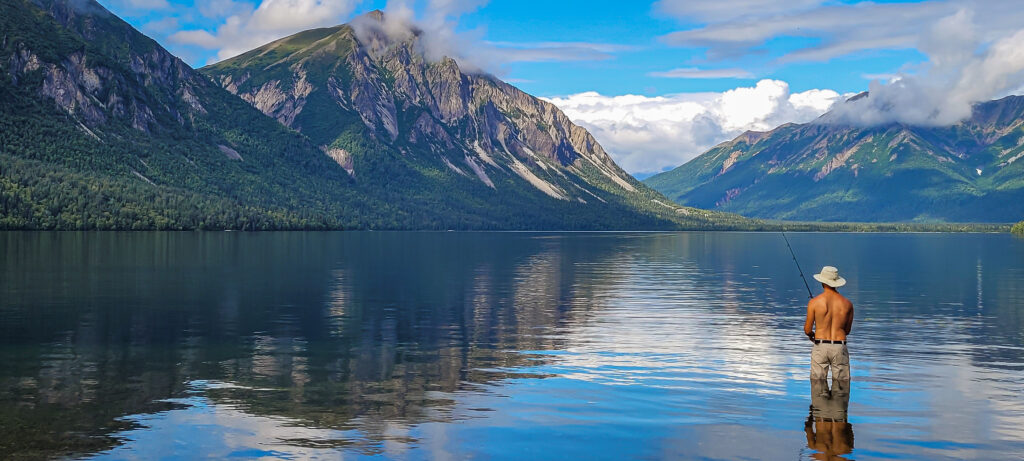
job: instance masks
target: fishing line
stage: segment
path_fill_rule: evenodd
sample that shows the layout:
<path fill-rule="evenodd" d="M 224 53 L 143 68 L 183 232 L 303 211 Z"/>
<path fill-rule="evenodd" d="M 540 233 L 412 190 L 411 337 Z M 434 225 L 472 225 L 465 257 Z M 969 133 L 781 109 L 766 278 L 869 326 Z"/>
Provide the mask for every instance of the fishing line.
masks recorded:
<path fill-rule="evenodd" d="M 805 277 L 803 273 L 797 258 L 794 251 L 791 246 L 786 236 L 785 232 L 781 232 L 784 239 L 796 265 L 807 290 L 808 291 L 809 299 L 813 299 L 813 295 Z"/>

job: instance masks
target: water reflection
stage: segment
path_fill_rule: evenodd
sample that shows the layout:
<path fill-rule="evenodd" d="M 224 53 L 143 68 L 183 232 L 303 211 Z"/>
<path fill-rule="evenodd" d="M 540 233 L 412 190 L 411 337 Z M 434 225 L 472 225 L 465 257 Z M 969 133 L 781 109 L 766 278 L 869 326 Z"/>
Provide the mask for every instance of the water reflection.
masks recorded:
<path fill-rule="evenodd" d="M 830 389 L 828 379 L 812 379 L 810 382 L 811 402 L 809 414 L 804 425 L 808 448 L 816 451 L 811 457 L 817 460 L 848 460 L 842 456 L 850 454 L 854 448 L 854 434 L 852 425 L 849 421 L 848 412 L 850 397 L 850 380 L 834 380 Z"/>
<path fill-rule="evenodd" d="M 206 407 L 226 406 L 249 415 L 284 418 L 292 424 L 338 431 L 335 442 L 317 441 L 316 446 L 355 446 L 369 454 L 393 442 L 411 443 L 410 424 L 445 422 L 471 416 L 454 414 L 450 394 L 525 375 L 514 371 L 543 358 L 517 351 L 541 351 L 565 347 L 555 329 L 600 307 L 599 303 L 571 303 L 600 281 L 579 282 L 573 262 L 581 252 L 600 259 L 618 245 L 607 238 L 574 243 L 558 239 L 483 235 L 468 239 L 436 234 L 362 234 L 334 240 L 300 234 L 253 235 L 169 234 L 28 234 L 15 243 L 6 235 L 7 251 L 32 255 L 6 268 L 2 357 L 11 367 L 0 371 L 0 427 L 0 447 L 4 452 L 33 457 L 95 452 L 122 444 L 125 434 L 152 423 L 150 418 L 121 416 L 157 413 L 203 402 Z M 300 437 L 279 440 L 286 445 L 304 446 L 312 443 Z M 46 269 L 55 260 L 58 271 Z"/>
<path fill-rule="evenodd" d="M 142 459 L 153 453 L 187 456 L 196 450 L 213 456 L 447 458 L 790 458 L 811 449 L 849 458 L 924 456 L 933 459 L 1012 457 L 1024 453 L 1022 379 L 1024 367 L 1024 267 L 1024 243 L 1001 236 L 843 235 L 796 234 L 792 239 L 806 265 L 838 264 L 852 275 L 846 294 L 859 306 L 854 362 L 858 398 L 852 403 L 832 386 L 825 401 L 812 389 L 812 401 L 821 413 L 853 406 L 857 418 L 858 444 L 833 415 L 819 421 L 805 414 L 808 344 L 801 334 L 806 294 L 781 238 L 766 234 L 531 234 L 297 233 L 275 234 L 173 233 L 164 234 L 0 233 L 0 407 L 0 450 L 8 459 L 89 456 Z M 811 423 L 807 433 L 796 427 L 804 419 Z"/>

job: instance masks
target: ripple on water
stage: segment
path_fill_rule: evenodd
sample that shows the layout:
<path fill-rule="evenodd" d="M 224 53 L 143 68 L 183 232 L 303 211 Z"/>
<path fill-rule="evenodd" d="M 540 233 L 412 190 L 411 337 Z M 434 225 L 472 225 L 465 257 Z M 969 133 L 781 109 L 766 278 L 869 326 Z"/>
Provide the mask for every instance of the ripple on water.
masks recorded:
<path fill-rule="evenodd" d="M 329 234 L 181 235 L 162 237 L 168 256 L 158 264 L 141 257 L 153 243 L 153 235 L 57 235 L 58 246 L 39 245 L 34 234 L 0 235 L 24 249 L 0 264 L 0 329 L 10 333 L 0 345 L 0 404 L 0 447 L 24 457 L 94 456 L 107 459 L 149 458 L 153 455 L 296 459 L 384 457 L 390 459 L 679 459 L 818 459 L 825 455 L 857 459 L 1024 459 L 1024 374 L 1024 324 L 1019 309 L 1024 303 L 1024 242 L 997 236 L 794 234 L 790 238 L 806 269 L 832 263 L 852 282 L 842 290 L 858 305 L 850 347 L 854 380 L 848 389 L 815 390 L 807 379 L 810 344 L 802 334 L 807 293 L 778 235 L 734 233 L 625 234 Z M 58 284 L 18 272 L 45 273 L 52 261 L 63 261 Z M 816 421 L 815 408 L 845 414 L 841 421 Z M 202 260 L 173 256 L 203 254 Z"/>

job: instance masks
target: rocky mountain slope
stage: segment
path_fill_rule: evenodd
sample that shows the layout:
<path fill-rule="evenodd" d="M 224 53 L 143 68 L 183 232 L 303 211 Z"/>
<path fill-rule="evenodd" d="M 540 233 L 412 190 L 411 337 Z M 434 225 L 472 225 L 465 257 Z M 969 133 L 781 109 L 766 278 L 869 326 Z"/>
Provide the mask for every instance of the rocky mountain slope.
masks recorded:
<path fill-rule="evenodd" d="M 971 118 L 951 127 L 916 127 L 897 124 L 865 128 L 832 123 L 829 113 L 814 123 L 783 125 L 769 132 L 749 132 L 716 147 L 674 170 L 651 177 L 644 182 L 681 204 L 738 213 L 750 217 L 799 220 L 844 221 L 903 221 L 1014 222 L 1024 215 L 1024 97 L 1014 96 L 977 105 Z"/>
<path fill-rule="evenodd" d="M 487 74 L 465 71 L 451 57 L 433 61 L 425 57 L 421 31 L 412 26 L 398 32 L 378 10 L 341 26 L 305 31 L 201 70 L 264 113 L 305 134 L 362 185 L 382 185 L 405 196 L 416 196 L 443 184 L 450 204 L 485 202 L 490 206 L 519 203 L 532 207 L 554 203 L 557 208 L 614 211 L 614 206 L 627 206 L 669 220 L 688 222 L 734 219 L 680 207 L 646 187 L 618 167 L 587 130 L 574 124 L 553 105 L 531 96 Z"/>
<path fill-rule="evenodd" d="M 348 175 L 305 138 L 284 127 L 216 85 L 92 0 L 0 0 L 0 228 L 57 229 L 164 229 L 223 228 L 244 229 L 361 227 L 373 222 L 409 220 L 399 209 L 355 191 Z"/>
<path fill-rule="evenodd" d="M 454 61 L 424 62 L 413 37 L 396 45 L 380 35 L 358 42 L 351 26 L 309 31 L 272 44 L 207 71 L 253 105 L 217 85 L 92 0 L 0 0 L 0 228 L 51 229 L 325 229 L 643 229 L 736 227 L 751 224 L 736 216 L 682 208 L 622 173 L 587 132 L 569 122 L 560 112 L 493 78 L 463 74 Z"/>

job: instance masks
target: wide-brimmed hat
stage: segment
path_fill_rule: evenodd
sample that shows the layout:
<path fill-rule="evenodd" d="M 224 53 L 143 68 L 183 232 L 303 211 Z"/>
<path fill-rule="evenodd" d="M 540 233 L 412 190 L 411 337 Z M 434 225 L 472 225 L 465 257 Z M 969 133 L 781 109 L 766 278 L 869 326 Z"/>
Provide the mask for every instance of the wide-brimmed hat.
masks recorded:
<path fill-rule="evenodd" d="M 839 276 L 839 273 L 837 268 L 830 266 L 824 266 L 822 269 L 820 274 L 813 275 L 814 279 L 831 287 L 836 288 L 844 286 L 847 282 L 844 278 Z"/>

